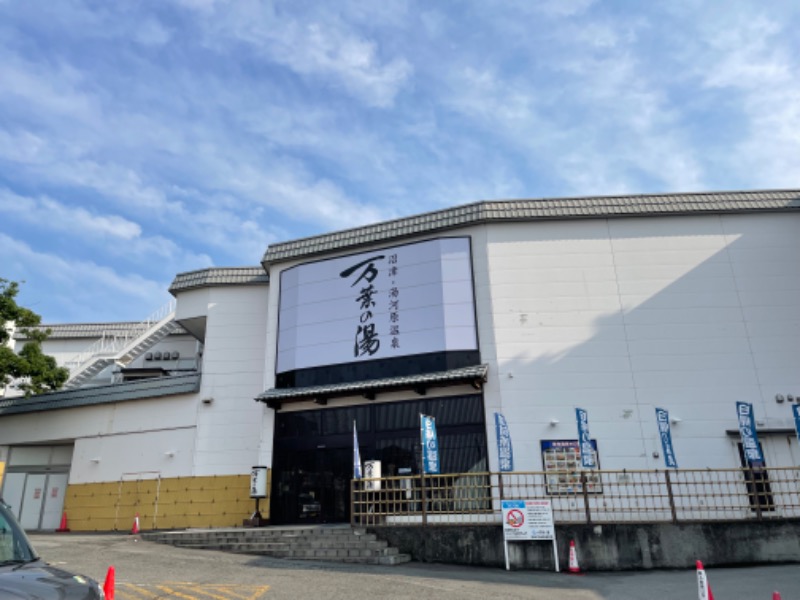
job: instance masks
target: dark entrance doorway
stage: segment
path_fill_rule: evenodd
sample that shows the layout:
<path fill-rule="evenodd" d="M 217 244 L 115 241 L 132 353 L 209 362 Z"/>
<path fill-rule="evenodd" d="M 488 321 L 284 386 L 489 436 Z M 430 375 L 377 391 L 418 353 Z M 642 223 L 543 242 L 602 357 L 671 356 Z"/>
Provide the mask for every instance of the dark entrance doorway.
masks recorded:
<path fill-rule="evenodd" d="M 270 515 L 272 522 L 280 524 L 348 522 L 350 518 L 350 485 L 353 467 L 353 421 L 357 423 L 361 460 L 381 459 L 384 476 L 402 473 L 418 473 L 420 456 L 419 415 L 423 413 L 435 416 L 440 445 L 440 458 L 443 471 L 452 473 L 485 471 L 487 467 L 483 397 L 475 395 L 405 401 L 282 413 L 276 413 Z"/>
<path fill-rule="evenodd" d="M 750 464 L 745 456 L 744 448 L 742 443 L 738 441 L 737 446 L 739 454 L 741 466 L 745 469 L 743 472 L 748 493 L 748 498 L 750 503 L 750 507 L 753 512 L 772 511 L 775 509 L 767 467 L 765 460 L 758 464 Z M 757 442 L 763 458 L 764 456 L 763 448 L 760 442 Z"/>

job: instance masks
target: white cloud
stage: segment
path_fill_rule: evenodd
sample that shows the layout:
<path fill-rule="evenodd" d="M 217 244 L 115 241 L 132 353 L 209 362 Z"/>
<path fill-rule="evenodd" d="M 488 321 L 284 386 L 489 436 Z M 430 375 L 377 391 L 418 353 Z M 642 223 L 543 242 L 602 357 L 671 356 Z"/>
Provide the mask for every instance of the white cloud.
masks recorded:
<path fill-rule="evenodd" d="M 245 42 L 261 56 L 286 67 L 303 77 L 320 78 L 334 90 L 339 86 L 354 97 L 373 107 L 387 108 L 392 106 L 396 96 L 407 83 L 413 72 L 411 64 L 403 57 L 383 58 L 377 40 L 367 38 L 363 32 L 354 31 L 336 12 L 321 10 L 311 15 L 275 9 L 269 5 L 255 2 L 242 2 L 228 5 L 216 12 L 213 22 L 205 22 L 208 43 L 223 49 L 232 39 Z"/>
<path fill-rule="evenodd" d="M 171 33 L 164 25 L 154 18 L 151 17 L 144 20 L 135 30 L 134 35 L 136 41 L 145 46 L 150 46 L 159 47 L 168 43 L 172 37 Z"/>
<path fill-rule="evenodd" d="M 115 215 L 97 215 L 82 207 L 69 206 L 47 197 L 31 198 L 16 194 L 7 189 L 0 188 L 0 212 L 11 214 L 17 219 L 39 226 L 44 229 L 74 232 L 79 235 L 91 235 L 108 236 L 122 240 L 131 240 L 141 235 L 141 227 L 136 223 Z"/>
<path fill-rule="evenodd" d="M 570 17 L 581 14 L 587 11 L 598 0 L 539 0 L 531 4 L 531 8 L 540 11 L 545 14 L 556 17 Z"/>
<path fill-rule="evenodd" d="M 743 114 L 746 137 L 739 139 L 727 152 L 724 160 L 738 172 L 746 172 L 754 185 L 776 188 L 798 186 L 800 170 L 800 80 L 797 75 L 800 71 L 800 56 L 797 51 L 797 45 L 790 42 L 796 38 L 794 29 L 763 16 L 740 15 L 732 18 L 716 31 L 708 32 L 709 52 L 706 60 L 695 68 L 707 88 L 724 91 L 726 100 L 740 107 Z"/>
<path fill-rule="evenodd" d="M 785 84 L 792 76 L 786 57 L 780 45 L 774 43 L 774 37 L 782 30 L 778 24 L 764 17 L 759 17 L 754 19 L 746 19 L 713 33 L 709 43 L 714 56 L 713 67 L 706 70 L 704 74 L 704 84 L 708 87 L 732 87 L 750 90 L 761 89 L 766 85 Z"/>
<path fill-rule="evenodd" d="M 528 165 L 557 175 L 567 193 L 592 194 L 623 193 L 639 188 L 643 177 L 660 183 L 660 191 L 698 189 L 703 187 L 703 170 L 681 123 L 680 114 L 665 95 L 659 81 L 649 74 L 647 65 L 637 57 L 637 28 L 647 30 L 648 24 L 624 20 L 618 23 L 595 23 L 587 29 L 580 22 L 559 31 L 559 45 L 569 38 L 570 44 L 545 63 L 547 67 L 533 75 L 509 75 L 502 64 L 449 70 L 447 103 L 450 107 L 469 118 L 486 135 L 496 138 L 507 154 L 510 149 Z"/>
<path fill-rule="evenodd" d="M 395 97 L 413 71 L 407 60 L 395 58 L 387 62 L 381 60 L 378 56 L 376 43 L 337 29 L 329 24 L 314 23 L 304 27 L 296 25 L 281 30 L 282 36 L 273 46 L 271 54 L 277 61 L 304 75 L 329 75 L 341 81 L 350 92 L 360 97 L 373 107 L 390 107 Z"/>
<path fill-rule="evenodd" d="M 87 83 L 85 76 L 77 69 L 68 63 L 58 59 L 45 63 L 27 60 L 4 48 L 3 58 L 0 62 L 0 81 L 4 82 L 0 92 L 0 105 L 5 104 L 25 116 L 30 115 L 49 122 L 58 121 L 72 126 L 94 126 L 97 122 L 97 116 L 100 112 L 100 106 L 82 90 Z"/>
<path fill-rule="evenodd" d="M 74 315 L 92 314 L 96 321 L 144 318 L 153 310 L 168 300 L 167 291 L 168 281 L 155 281 L 134 273 L 122 274 L 109 267 L 103 266 L 91 261 L 67 259 L 57 255 L 36 251 L 25 243 L 0 232 L 0 255 L 13 258 L 3 267 L 8 279 L 25 281 L 23 302 L 38 313 L 37 306 L 44 303 L 58 311 L 58 314 L 42 314 L 43 320 L 53 322 L 74 320 Z"/>

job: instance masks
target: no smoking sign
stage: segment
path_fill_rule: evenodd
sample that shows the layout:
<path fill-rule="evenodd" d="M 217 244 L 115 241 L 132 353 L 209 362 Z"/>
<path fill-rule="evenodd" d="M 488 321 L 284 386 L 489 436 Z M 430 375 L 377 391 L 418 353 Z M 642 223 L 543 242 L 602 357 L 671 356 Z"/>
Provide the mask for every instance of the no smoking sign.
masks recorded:
<path fill-rule="evenodd" d="M 524 513 L 520 510 L 516 508 L 509 510 L 506 517 L 506 522 L 510 527 L 515 528 L 519 528 L 523 526 L 525 521 Z"/>

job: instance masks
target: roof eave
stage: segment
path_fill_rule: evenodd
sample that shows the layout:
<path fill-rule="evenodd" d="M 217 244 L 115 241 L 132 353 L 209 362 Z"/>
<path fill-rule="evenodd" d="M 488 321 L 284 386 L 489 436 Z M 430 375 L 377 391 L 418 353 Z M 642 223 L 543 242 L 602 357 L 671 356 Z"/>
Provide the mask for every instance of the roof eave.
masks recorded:
<path fill-rule="evenodd" d="M 332 399 L 353 396 L 361 396 L 369 400 L 375 400 L 379 394 L 401 391 L 413 391 L 419 395 L 426 395 L 428 389 L 461 385 L 470 385 L 477 390 L 482 389 L 487 377 L 488 365 L 482 364 L 445 371 L 409 377 L 394 377 L 341 384 L 324 385 L 301 388 L 274 388 L 266 391 L 254 399 L 265 403 L 270 409 L 279 410 L 286 404 L 305 402 L 310 400 L 319 405 L 325 405 Z"/>

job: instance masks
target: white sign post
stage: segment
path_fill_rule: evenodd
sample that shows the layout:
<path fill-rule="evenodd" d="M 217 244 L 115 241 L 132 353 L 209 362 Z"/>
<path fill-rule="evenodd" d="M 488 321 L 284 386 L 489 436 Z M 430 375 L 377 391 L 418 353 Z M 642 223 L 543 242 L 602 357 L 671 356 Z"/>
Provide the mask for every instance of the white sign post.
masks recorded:
<path fill-rule="evenodd" d="M 250 497 L 255 499 L 256 502 L 255 511 L 250 519 L 251 526 L 262 526 L 265 521 L 260 514 L 259 505 L 260 499 L 268 497 L 267 491 L 268 467 L 264 466 L 253 466 L 251 470 L 250 493 Z"/>
<path fill-rule="evenodd" d="M 559 565 L 557 545 L 551 502 L 548 498 L 539 500 L 505 500 L 501 501 L 503 520 L 504 546 L 506 570 L 510 570 L 508 551 L 508 541 L 552 540 L 555 563 L 555 571 L 559 572 Z"/>

